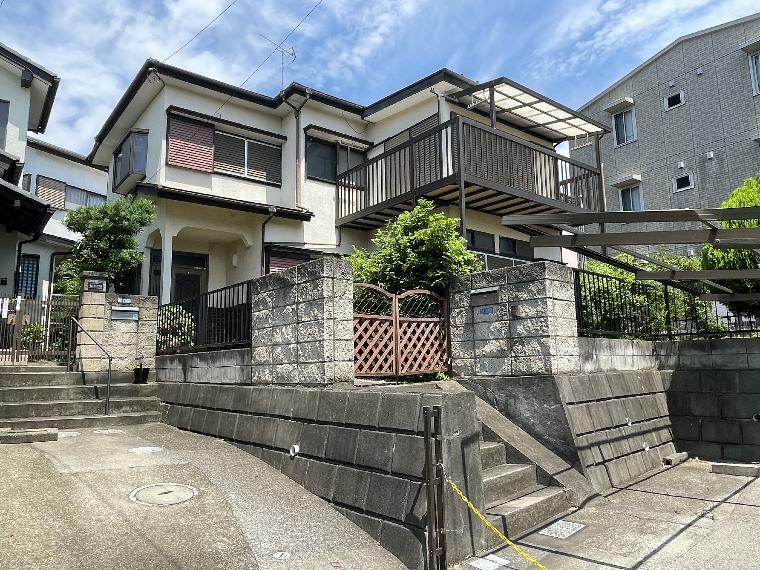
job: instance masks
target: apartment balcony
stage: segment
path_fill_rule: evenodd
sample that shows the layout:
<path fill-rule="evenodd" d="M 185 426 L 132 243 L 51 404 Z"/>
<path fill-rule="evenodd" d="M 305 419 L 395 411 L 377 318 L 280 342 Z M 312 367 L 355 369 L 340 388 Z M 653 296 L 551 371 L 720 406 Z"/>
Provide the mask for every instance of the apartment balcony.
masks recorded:
<path fill-rule="evenodd" d="M 460 205 L 463 193 L 465 208 L 498 216 L 517 213 L 539 213 L 599 211 L 601 201 L 601 176 L 598 168 L 580 162 L 486 125 L 458 116 L 339 175 L 337 179 L 337 225 L 368 229 L 382 226 L 391 218 L 412 207 L 416 198 L 424 196 L 442 205 Z"/>

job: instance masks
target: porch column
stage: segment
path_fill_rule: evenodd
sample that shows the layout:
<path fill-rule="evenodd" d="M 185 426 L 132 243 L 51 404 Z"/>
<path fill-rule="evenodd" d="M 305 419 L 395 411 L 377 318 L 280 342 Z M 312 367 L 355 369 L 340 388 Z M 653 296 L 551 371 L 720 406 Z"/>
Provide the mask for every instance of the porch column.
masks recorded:
<path fill-rule="evenodd" d="M 166 232 L 162 237 L 161 279 L 160 301 L 160 305 L 168 304 L 170 301 L 172 281 L 172 249 L 173 237 L 170 232 Z"/>
<path fill-rule="evenodd" d="M 151 258 L 151 254 L 152 248 L 146 246 L 143 251 L 143 262 L 141 267 L 140 294 L 145 295 L 149 293 Z"/>

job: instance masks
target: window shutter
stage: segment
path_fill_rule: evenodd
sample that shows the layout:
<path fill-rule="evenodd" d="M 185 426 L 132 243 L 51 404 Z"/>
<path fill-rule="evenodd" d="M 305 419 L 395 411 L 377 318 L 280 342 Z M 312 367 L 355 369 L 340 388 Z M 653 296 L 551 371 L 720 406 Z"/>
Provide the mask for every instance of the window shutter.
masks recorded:
<path fill-rule="evenodd" d="M 167 164 L 208 172 L 212 172 L 214 164 L 214 128 L 212 124 L 197 121 L 174 115 L 170 115 L 168 121 L 168 139 Z"/>
<path fill-rule="evenodd" d="M 29 174 L 24 174 L 22 177 L 22 187 L 21 185 L 22 190 L 27 191 L 25 192 L 30 192 L 31 180 L 31 175 Z"/>
<path fill-rule="evenodd" d="M 63 210 L 66 205 L 66 183 L 38 175 L 37 178 L 37 197 L 45 201 L 49 202 L 52 207 Z"/>
<path fill-rule="evenodd" d="M 264 144 L 253 141 L 248 141 L 248 176 L 264 180 L 275 183 L 281 183 L 281 173 L 282 167 L 281 153 L 281 147 Z"/>
<path fill-rule="evenodd" d="M 245 140 L 241 138 L 226 135 L 217 131 L 214 135 L 214 146 L 213 169 L 216 171 L 226 172 L 243 176 L 245 175 Z"/>

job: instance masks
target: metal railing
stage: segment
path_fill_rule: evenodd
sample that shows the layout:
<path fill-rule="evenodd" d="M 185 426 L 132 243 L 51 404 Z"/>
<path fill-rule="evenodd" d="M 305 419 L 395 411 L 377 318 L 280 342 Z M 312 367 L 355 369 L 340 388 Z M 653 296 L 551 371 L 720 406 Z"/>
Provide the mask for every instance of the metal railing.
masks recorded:
<path fill-rule="evenodd" d="M 251 339 L 252 297 L 252 281 L 246 281 L 159 307 L 157 321 L 157 353 L 161 354 L 222 349 L 248 345 Z"/>
<path fill-rule="evenodd" d="M 112 356 L 106 350 L 81 324 L 75 317 L 70 317 L 69 326 L 67 369 L 70 373 L 73 369 L 73 365 L 72 352 L 73 344 L 72 340 L 75 339 L 77 330 L 81 330 L 96 346 L 105 353 L 108 361 L 107 378 L 105 404 L 105 415 L 110 416 L 110 400 L 112 373 Z"/>
<path fill-rule="evenodd" d="M 747 337 L 760 336 L 760 323 L 756 317 L 732 311 L 722 303 L 703 301 L 694 293 L 677 288 L 666 283 L 654 282 L 639 282 L 582 270 L 575 270 L 575 292 L 579 336 L 612 337 L 679 340 L 702 338 Z"/>
<path fill-rule="evenodd" d="M 476 184 L 529 193 L 580 208 L 597 211 L 600 206 L 601 177 L 598 169 L 552 151 L 510 134 L 462 117 L 457 117 L 409 139 L 409 140 L 338 175 L 336 185 L 336 216 L 338 221 L 360 212 L 380 209 L 403 196 L 421 193 L 448 183 L 454 184 L 460 171 L 459 160 L 462 155 L 465 178 Z"/>

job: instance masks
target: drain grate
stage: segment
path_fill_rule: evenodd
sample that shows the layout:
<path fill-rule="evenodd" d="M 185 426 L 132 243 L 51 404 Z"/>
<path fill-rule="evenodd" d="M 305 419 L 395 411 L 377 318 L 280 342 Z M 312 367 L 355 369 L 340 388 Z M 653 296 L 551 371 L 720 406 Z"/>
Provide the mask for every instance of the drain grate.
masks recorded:
<path fill-rule="evenodd" d="M 193 498 L 198 494 L 198 490 L 194 487 L 187 485 L 172 483 L 160 483 L 142 486 L 132 491 L 129 496 L 130 500 L 136 503 L 152 506 L 168 506 L 183 503 Z"/>
<path fill-rule="evenodd" d="M 148 454 L 157 453 L 163 451 L 163 448 L 159 447 L 143 446 L 145 447 L 139 447 L 131 448 L 127 451 L 130 453 L 137 454 Z"/>
<path fill-rule="evenodd" d="M 560 539 L 566 539 L 582 529 L 586 527 L 586 525 L 561 519 L 537 532 L 539 534 Z"/>

